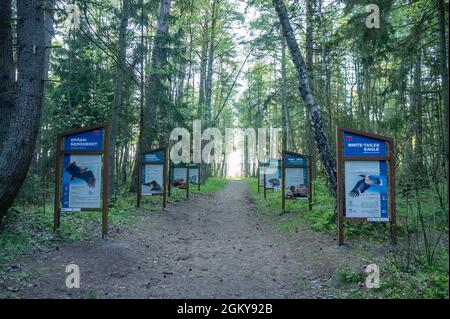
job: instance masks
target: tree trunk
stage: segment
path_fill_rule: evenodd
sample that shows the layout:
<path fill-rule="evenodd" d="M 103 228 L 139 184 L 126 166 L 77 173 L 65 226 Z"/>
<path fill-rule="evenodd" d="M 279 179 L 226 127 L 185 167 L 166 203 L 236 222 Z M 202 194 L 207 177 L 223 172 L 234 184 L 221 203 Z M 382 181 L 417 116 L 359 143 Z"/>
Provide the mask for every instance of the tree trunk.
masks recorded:
<path fill-rule="evenodd" d="M 324 130 L 320 111 L 312 95 L 309 85 L 308 73 L 306 69 L 305 63 L 294 35 L 293 30 L 289 21 L 285 6 L 283 0 L 273 0 L 273 3 L 283 29 L 283 33 L 290 51 L 292 60 L 298 73 L 299 87 L 300 95 L 307 105 L 309 109 L 308 113 L 314 135 L 314 137 L 321 159 L 321 161 L 325 169 L 328 185 L 333 196 L 336 196 L 336 164 L 334 156 L 329 146 L 327 137 Z"/>
<path fill-rule="evenodd" d="M 122 99 L 123 81 L 126 65 L 126 51 L 127 47 L 126 38 L 126 32 L 128 24 L 129 6 L 129 0 L 122 0 L 122 16 L 119 31 L 119 36 L 118 43 L 119 49 L 117 70 L 112 115 L 111 127 L 110 142 L 109 159 L 110 163 L 109 170 L 109 196 L 111 200 L 115 193 L 115 173 L 116 165 L 115 161 L 116 145 L 118 135 L 123 97 Z"/>
<path fill-rule="evenodd" d="M 143 127 L 139 145 L 141 151 L 150 149 L 152 146 L 152 142 L 155 137 L 157 132 L 156 124 L 156 114 L 157 108 L 162 106 L 162 101 L 168 99 L 166 86 L 164 87 L 162 70 L 167 58 L 167 48 L 166 48 L 168 37 L 169 17 L 171 0 L 162 0 L 160 6 L 159 14 L 157 24 L 157 28 L 155 33 L 152 51 L 150 71 L 147 88 L 146 95 L 143 118 Z"/>
<path fill-rule="evenodd" d="M 203 25 L 203 40 L 201 49 L 200 64 L 199 94 L 197 116 L 199 120 L 204 120 L 205 116 L 203 111 L 206 99 L 206 91 L 205 86 L 207 75 L 207 61 L 208 61 L 207 57 L 208 51 L 208 39 L 207 35 L 208 31 L 208 24 L 205 16 L 205 21 Z"/>
<path fill-rule="evenodd" d="M 15 73 L 13 61 L 12 39 L 11 16 L 11 0 L 2 0 L 0 3 L 0 151 L 1 151 L 3 142 L 8 128 L 12 110 L 14 103 L 14 99 L 13 97 L 15 81 L 14 74 Z"/>
<path fill-rule="evenodd" d="M 0 221 L 12 204 L 25 178 L 33 156 L 40 125 L 44 92 L 44 80 L 47 76 L 45 72 L 48 65 L 48 56 L 47 52 L 49 45 L 46 27 L 51 24 L 51 19 L 45 12 L 53 9 L 48 1 L 40 0 L 31 1 L 17 0 L 17 10 L 19 19 L 17 30 L 17 41 L 19 48 L 17 62 L 17 84 L 15 94 L 14 106 L 9 115 L 10 122 L 3 139 L 3 143 L 0 153 Z M 8 41 L 5 45 L 12 47 L 12 43 Z"/>
<path fill-rule="evenodd" d="M 305 53 L 306 61 L 306 68 L 310 78 L 314 85 L 314 81 L 316 84 L 318 80 L 314 80 L 313 57 L 314 57 L 314 27 L 313 23 L 316 13 L 315 8 L 315 4 L 316 0 L 306 0 L 306 49 Z M 307 155 L 311 156 L 312 161 L 313 165 L 312 170 L 312 178 L 314 179 L 316 175 L 316 155 L 314 147 L 314 138 L 311 125 L 307 120 L 305 127 L 307 131 L 305 135 L 305 141 L 306 143 L 305 147 Z M 325 96 L 328 96 L 328 87 L 329 86 L 325 85 Z M 313 85 L 312 89 L 315 94 L 319 90 L 314 90 L 314 86 Z M 319 3 L 319 9 L 321 15 L 321 3 Z M 326 102 L 328 107 L 329 102 L 327 98 Z M 322 50 L 323 56 L 324 57 L 325 50 Z M 329 82 L 327 77 L 326 83 Z M 322 40 L 325 40 L 324 36 Z M 318 20 L 321 22 L 322 20 Z M 325 72 L 327 75 L 329 74 Z"/>
<path fill-rule="evenodd" d="M 217 20 L 216 14 L 216 10 L 217 0 L 213 0 L 212 7 L 212 17 L 210 34 L 208 56 L 207 75 L 205 88 L 205 92 L 206 122 L 207 126 L 211 120 L 212 108 L 212 84 L 213 68 L 214 56 L 215 38 L 216 18 Z"/>
<path fill-rule="evenodd" d="M 289 151 L 288 134 L 288 126 L 289 118 L 288 120 L 287 99 L 287 92 L 286 69 L 286 44 L 284 39 L 282 36 L 281 41 L 281 70 L 281 89 L 282 121 L 282 151 Z"/>
<path fill-rule="evenodd" d="M 442 97 L 443 107 L 444 129 L 444 145 L 445 149 L 444 152 L 445 162 L 446 178 L 448 184 L 449 178 L 449 139 L 448 135 L 449 129 L 449 97 L 448 93 L 449 87 L 449 79 L 447 59 L 447 49 L 445 29 L 446 28 L 445 9 L 444 0 L 439 0 L 438 6 L 439 14 L 439 29 L 440 33 L 439 38 L 440 46 L 439 53 L 440 65 L 440 69 L 442 84 Z"/>

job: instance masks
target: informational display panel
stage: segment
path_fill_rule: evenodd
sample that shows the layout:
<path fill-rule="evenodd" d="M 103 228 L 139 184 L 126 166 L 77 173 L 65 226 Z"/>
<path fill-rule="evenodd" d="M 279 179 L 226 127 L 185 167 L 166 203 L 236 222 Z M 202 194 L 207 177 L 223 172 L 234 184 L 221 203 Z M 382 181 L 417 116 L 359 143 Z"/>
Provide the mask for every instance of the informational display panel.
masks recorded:
<path fill-rule="evenodd" d="M 285 200 L 308 200 L 308 207 L 310 211 L 312 208 L 312 189 L 311 176 L 312 168 L 311 157 L 306 155 L 301 154 L 288 151 L 283 152 L 282 169 L 282 208 L 285 209 Z"/>
<path fill-rule="evenodd" d="M 307 176 L 307 168 L 286 168 L 285 175 L 285 199 L 308 199 Z"/>
<path fill-rule="evenodd" d="M 171 188 L 174 189 L 186 189 L 187 187 L 187 181 L 188 171 L 187 166 L 183 166 L 179 165 L 181 166 L 173 166 L 171 172 Z"/>
<path fill-rule="evenodd" d="M 387 186 L 387 180 L 386 161 L 345 161 L 345 182 L 344 186 L 345 192 L 345 217 L 351 217 L 366 218 L 370 221 L 389 221 L 388 215 Z"/>
<path fill-rule="evenodd" d="M 177 164 L 170 162 L 169 177 L 169 197 L 171 194 L 171 189 L 181 189 L 186 190 L 186 198 L 189 198 L 190 165 L 182 162 Z"/>
<path fill-rule="evenodd" d="M 102 236 L 106 236 L 108 229 L 108 186 L 109 182 L 108 177 L 109 158 L 107 155 L 109 151 L 109 138 L 110 130 L 109 125 L 98 125 L 90 127 L 72 130 L 59 134 L 57 138 L 55 177 L 55 193 L 54 226 L 55 231 L 60 226 L 61 212 L 87 211 L 102 211 Z"/>
<path fill-rule="evenodd" d="M 299 154 L 289 153 L 284 153 L 284 195 L 286 199 L 309 199 L 308 180 L 308 162 L 307 158 Z"/>
<path fill-rule="evenodd" d="M 198 185 L 200 190 L 201 178 L 201 165 L 196 163 L 191 163 L 189 167 L 189 183 L 193 185 Z"/>
<path fill-rule="evenodd" d="M 137 207 L 140 207 L 141 197 L 144 196 L 149 196 L 162 195 L 163 199 L 163 207 L 166 208 L 166 193 L 167 159 L 166 148 L 161 148 L 159 149 L 151 150 L 143 152 L 138 158 L 138 169 L 140 173 L 138 179 Z"/>
<path fill-rule="evenodd" d="M 102 171 L 102 155 L 64 155 L 64 166 L 62 180 L 62 211 L 69 210 L 74 210 L 84 208 L 101 208 Z"/>
<path fill-rule="evenodd" d="M 158 195 L 163 194 L 164 188 L 164 150 L 162 149 L 147 152 L 141 155 L 141 195 L 145 196 Z"/>
<path fill-rule="evenodd" d="M 392 243 L 396 243 L 395 185 L 394 143 L 392 139 L 371 133 L 354 130 L 338 128 L 336 137 L 337 165 L 337 200 L 339 216 L 339 245 L 344 244 L 344 233 L 343 224 L 345 220 L 376 222 L 390 222 Z"/>
<path fill-rule="evenodd" d="M 385 157 L 387 153 L 386 141 L 356 134 L 348 132 L 344 132 L 344 163 L 345 216 L 350 218 L 366 218 L 370 221 L 389 221 L 387 205 L 387 177 L 386 160 L 354 160 L 345 160 L 345 157 Z"/>
<path fill-rule="evenodd" d="M 142 188 L 141 194 L 149 196 L 154 195 L 161 195 L 163 192 L 164 180 L 163 182 L 164 169 L 164 165 L 144 164 L 142 172 L 142 181 L 141 190 Z"/>
<path fill-rule="evenodd" d="M 265 164 L 263 170 L 263 180 L 261 185 L 262 185 L 267 189 L 277 190 L 281 190 L 281 160 L 275 159 L 269 159 Z M 264 173 L 265 175 L 265 185 L 264 182 Z"/>

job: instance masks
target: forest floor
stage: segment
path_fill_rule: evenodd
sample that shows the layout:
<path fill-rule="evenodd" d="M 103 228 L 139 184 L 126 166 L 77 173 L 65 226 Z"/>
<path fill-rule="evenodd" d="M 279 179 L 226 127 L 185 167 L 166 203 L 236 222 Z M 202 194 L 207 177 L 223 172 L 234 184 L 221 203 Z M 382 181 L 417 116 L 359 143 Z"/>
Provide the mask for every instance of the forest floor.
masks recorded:
<path fill-rule="evenodd" d="M 118 232 L 113 231 L 107 239 L 95 241 L 77 241 L 60 245 L 53 250 L 40 252 L 32 256 L 16 261 L 12 271 L 4 274 L 3 285 L 10 288 L 8 298 L 337 298 L 345 288 L 340 284 L 335 271 L 341 267 L 363 270 L 367 262 L 367 247 L 362 248 L 366 251 L 363 259 L 360 247 L 338 248 L 335 237 L 325 233 L 315 232 L 306 226 L 297 230 L 295 236 L 289 236 L 270 227 L 270 222 L 258 214 L 257 208 L 249 194 L 249 187 L 247 181 L 229 181 L 223 189 L 217 192 L 192 194 L 188 201 L 172 201 L 164 212 L 148 214 L 143 207 L 136 212 L 141 219 L 137 226 Z M 68 264 L 76 264 L 80 267 L 81 288 L 67 289 L 65 283 L 67 274 L 65 270 Z"/>

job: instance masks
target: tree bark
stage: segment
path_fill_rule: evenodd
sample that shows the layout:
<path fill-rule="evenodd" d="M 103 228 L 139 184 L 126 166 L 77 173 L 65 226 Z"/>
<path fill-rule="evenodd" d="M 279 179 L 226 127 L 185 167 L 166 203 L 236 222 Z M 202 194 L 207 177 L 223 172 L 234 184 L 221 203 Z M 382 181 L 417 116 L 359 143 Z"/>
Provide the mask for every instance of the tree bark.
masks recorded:
<path fill-rule="evenodd" d="M 129 0 L 122 0 L 122 14 L 121 23 L 119 28 L 119 32 L 118 47 L 119 45 L 118 61 L 116 77 L 115 89 L 112 114 L 111 127 L 110 142 L 109 159 L 110 163 L 109 170 L 109 197 L 112 198 L 115 193 L 115 175 L 116 164 L 115 159 L 117 136 L 118 138 L 119 124 L 123 100 L 122 95 L 124 74 L 125 72 L 127 43 L 126 42 L 126 33 L 128 24 L 129 6 Z"/>
<path fill-rule="evenodd" d="M 159 14 L 157 24 L 157 29 L 155 33 L 152 51 L 150 71 L 143 114 L 143 128 L 141 135 L 139 146 L 141 151 L 150 149 L 152 146 L 152 142 L 155 137 L 157 132 L 156 126 L 156 112 L 158 107 L 162 107 L 162 101 L 168 99 L 168 97 L 164 95 L 168 93 L 163 82 L 163 66 L 167 59 L 167 48 L 166 48 L 168 37 L 169 19 L 171 0 L 162 0 L 160 6 Z"/>
<path fill-rule="evenodd" d="M 442 85 L 442 94 L 444 126 L 444 145 L 445 149 L 444 152 L 445 162 L 446 178 L 448 184 L 449 178 L 449 139 L 448 135 L 449 129 L 449 97 L 448 93 L 449 87 L 449 79 L 447 59 L 447 46 L 445 30 L 446 26 L 445 11 L 445 7 L 444 0 L 439 0 L 438 4 L 439 18 L 439 39 L 440 47 L 439 51 L 440 69 Z"/>
<path fill-rule="evenodd" d="M 2 0 L 0 3 L 0 150 L 2 149 L 2 145 L 8 128 L 12 110 L 14 103 L 14 84 L 15 86 L 14 71 L 12 41 L 11 14 L 11 0 Z"/>
<path fill-rule="evenodd" d="M 208 56 L 207 74 L 205 86 L 205 93 L 206 121 L 207 125 L 211 121 L 212 107 L 212 87 L 213 67 L 214 57 L 215 37 L 216 21 L 217 17 L 216 16 L 216 12 L 217 0 L 213 0 L 212 7 L 212 17 L 210 35 L 209 43 Z"/>
<path fill-rule="evenodd" d="M 273 0 L 274 6 L 279 18 L 287 44 L 290 50 L 292 60 L 298 73 L 299 87 L 300 95 L 307 105 L 309 110 L 308 113 L 314 135 L 314 137 L 322 163 L 324 167 L 329 187 L 332 194 L 336 197 L 336 165 L 335 158 L 330 148 L 327 137 L 324 130 L 320 111 L 315 101 L 310 89 L 308 75 L 306 68 L 305 62 L 301 53 L 290 23 L 283 0 Z"/>
<path fill-rule="evenodd" d="M 281 94 L 282 116 L 282 151 L 289 151 L 288 134 L 288 129 L 289 131 L 288 124 L 289 122 L 287 104 L 287 92 L 286 69 L 286 45 L 285 40 L 282 36 L 281 41 Z"/>
<path fill-rule="evenodd" d="M 44 80 L 47 76 L 45 73 L 47 69 L 49 56 L 47 52 L 49 46 L 46 28 L 49 16 L 45 17 L 45 12 L 50 12 L 52 3 L 44 0 L 27 1 L 23 0 L 17 0 L 18 21 L 17 32 L 18 53 L 17 62 L 17 80 L 15 94 L 15 104 L 10 114 L 10 122 L 5 134 L 0 152 L 0 220 L 4 216 L 14 200 L 25 178 L 33 156 L 40 125 L 44 92 Z M 12 43 L 4 43 L 11 47 Z"/>
<path fill-rule="evenodd" d="M 206 84 L 205 86 L 207 75 L 207 66 L 208 58 L 207 60 L 208 48 L 208 44 L 209 40 L 207 35 L 208 33 L 208 25 L 206 17 L 203 26 L 203 34 L 202 38 L 203 38 L 201 50 L 200 63 L 200 70 L 199 89 L 199 93 L 198 106 L 197 115 L 198 119 L 203 120 L 205 119 L 204 108 L 205 103 L 206 99 Z"/>

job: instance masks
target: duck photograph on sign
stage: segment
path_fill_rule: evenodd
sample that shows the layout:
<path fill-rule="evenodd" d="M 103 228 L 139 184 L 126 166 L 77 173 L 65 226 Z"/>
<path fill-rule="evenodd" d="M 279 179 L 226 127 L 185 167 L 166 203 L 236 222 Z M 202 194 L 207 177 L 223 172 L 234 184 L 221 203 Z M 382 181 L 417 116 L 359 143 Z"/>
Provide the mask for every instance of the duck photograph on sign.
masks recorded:
<path fill-rule="evenodd" d="M 345 216 L 351 218 L 367 218 L 373 221 L 384 221 L 388 220 L 387 205 L 387 188 L 386 165 L 386 161 L 345 161 Z"/>
<path fill-rule="evenodd" d="M 142 175 L 141 195 L 159 195 L 163 193 L 163 169 L 164 169 L 163 165 L 157 165 L 151 164 L 153 165 L 144 165 L 144 169 L 142 171 L 143 177 Z"/>
<path fill-rule="evenodd" d="M 97 208 L 101 207 L 100 201 L 101 187 L 102 182 L 101 177 L 102 159 L 102 155 L 64 155 L 64 166 L 62 182 L 63 186 L 62 199 L 62 210 L 73 208 Z"/>
<path fill-rule="evenodd" d="M 187 179 L 186 181 L 187 175 L 187 167 L 173 167 L 172 170 L 172 176 L 171 187 L 174 189 L 186 189 L 187 187 Z"/>
<path fill-rule="evenodd" d="M 285 197 L 288 199 L 308 199 L 307 178 L 307 168 L 285 168 Z"/>

